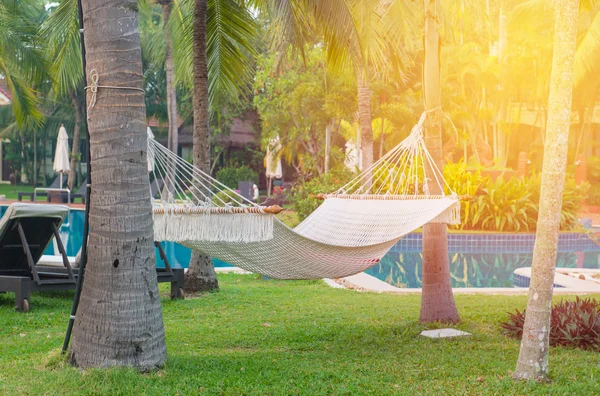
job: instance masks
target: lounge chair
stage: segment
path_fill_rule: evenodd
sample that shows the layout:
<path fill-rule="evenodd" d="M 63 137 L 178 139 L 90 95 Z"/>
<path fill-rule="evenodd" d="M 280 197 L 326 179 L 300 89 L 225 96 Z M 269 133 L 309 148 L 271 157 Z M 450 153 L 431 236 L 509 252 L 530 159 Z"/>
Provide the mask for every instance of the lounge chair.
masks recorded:
<path fill-rule="evenodd" d="M 159 242 L 154 242 L 156 248 L 159 256 L 164 263 L 164 267 L 156 267 L 158 283 L 167 282 L 171 283 L 171 298 L 174 299 L 183 297 L 184 277 L 185 273 L 183 268 L 173 269 L 162 247 Z M 51 275 L 57 277 L 68 278 L 68 269 L 62 264 L 62 260 L 59 256 L 45 255 L 40 258 L 37 267 L 39 272 L 47 275 Z M 80 257 L 81 249 L 76 257 L 67 257 L 73 272 L 75 279 L 77 279 L 79 272 Z"/>
<path fill-rule="evenodd" d="M 17 310 L 27 312 L 30 307 L 29 299 L 32 292 L 40 291 L 71 290 L 75 289 L 78 272 L 78 260 L 67 256 L 58 230 L 69 211 L 68 207 L 60 205 L 14 203 L 9 206 L 0 221 L 0 292 L 15 292 L 16 300 L 15 306 Z M 165 263 L 165 268 L 157 268 L 158 282 L 171 282 L 171 298 L 177 298 L 182 296 L 184 269 L 171 269 L 163 250 L 159 244 L 159 252 Z M 43 256 L 43 252 L 55 237 L 60 256 Z"/>
<path fill-rule="evenodd" d="M 37 194 L 33 192 L 18 192 L 18 201 L 22 201 L 24 197 L 29 197 L 29 201 L 34 201 L 34 194 L 38 197 L 48 197 L 47 192 L 37 192 Z M 54 180 L 48 188 L 57 189 L 60 187 L 60 175 L 54 179 Z"/>
<path fill-rule="evenodd" d="M 87 195 L 87 189 L 88 179 L 87 176 L 85 180 L 79 188 L 76 193 L 72 194 L 71 195 L 71 203 L 74 203 L 75 199 L 79 198 L 80 200 L 81 198 L 81 203 L 85 204 L 86 203 Z"/>
<path fill-rule="evenodd" d="M 164 186 L 164 180 L 155 178 L 151 183 L 150 186 L 150 190 L 151 196 L 153 199 L 159 197 L 161 191 Z"/>
<path fill-rule="evenodd" d="M 42 205 L 19 203 L 14 203 L 9 206 L 0 221 L 0 291 L 16 293 L 16 309 L 22 311 L 29 311 L 29 297 L 31 292 L 45 290 L 63 290 L 75 288 L 75 278 L 60 237 L 59 230 L 61 225 L 69 211 L 68 207 L 57 205 Z M 51 241 L 52 237 L 56 238 L 58 248 L 61 255 L 65 275 L 58 278 L 39 270 L 37 263 L 42 256 L 44 251 Z"/>

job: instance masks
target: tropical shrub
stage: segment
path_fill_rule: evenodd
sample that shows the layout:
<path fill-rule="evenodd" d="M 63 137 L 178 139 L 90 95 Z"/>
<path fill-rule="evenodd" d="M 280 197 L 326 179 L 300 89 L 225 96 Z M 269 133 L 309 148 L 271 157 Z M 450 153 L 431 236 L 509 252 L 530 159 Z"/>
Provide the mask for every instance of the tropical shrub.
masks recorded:
<path fill-rule="evenodd" d="M 582 299 L 577 297 L 575 301 L 569 301 L 563 300 L 553 306 L 551 315 L 550 336 L 550 346 L 565 346 L 578 348 L 586 350 L 591 350 L 600 351 L 600 302 L 594 299 Z M 514 338 L 521 339 L 523 332 L 523 327 L 525 319 L 526 311 L 521 312 L 517 309 L 515 313 L 509 313 L 509 319 L 501 325 L 506 335 Z"/>
<path fill-rule="evenodd" d="M 239 206 L 240 201 L 239 197 L 236 197 L 232 192 L 226 191 L 220 191 L 212 196 L 212 200 L 214 204 L 218 206 L 222 206 L 226 204 L 232 206 Z"/>
<path fill-rule="evenodd" d="M 600 206 L 600 184 L 592 184 L 590 187 L 586 201 L 587 204 L 596 206 Z"/>
<path fill-rule="evenodd" d="M 333 169 L 329 172 L 320 176 L 307 181 L 302 182 L 292 189 L 293 203 L 293 209 L 297 212 L 299 220 L 302 221 L 320 205 L 322 201 L 316 198 L 317 194 L 333 192 L 351 180 L 354 174 L 344 167 Z"/>
<path fill-rule="evenodd" d="M 218 171 L 216 176 L 217 180 L 224 184 L 228 187 L 235 190 L 238 186 L 238 181 L 251 181 L 258 185 L 258 174 L 253 170 L 247 166 L 243 166 L 237 167 L 230 166 L 223 168 Z"/>
<path fill-rule="evenodd" d="M 455 228 L 466 230 L 480 230 L 506 232 L 533 232 L 536 228 L 540 195 L 541 179 L 540 175 L 534 175 L 528 179 L 511 178 L 507 180 L 500 178 L 492 182 L 488 177 L 482 176 L 480 170 L 468 170 L 466 164 L 460 162 L 455 164 L 447 164 L 444 169 L 444 175 L 447 186 L 446 193 L 452 190 L 460 196 L 469 195 L 472 199 L 463 199 L 461 203 L 461 224 Z M 568 177 L 565 183 L 561 215 L 560 230 L 571 230 L 579 224 L 579 213 L 590 186 L 586 183 L 576 186 L 574 178 Z M 597 198 L 600 205 L 600 187 Z"/>
<path fill-rule="evenodd" d="M 466 195 L 475 198 L 487 189 L 490 183 L 490 179 L 481 175 L 481 173 L 478 169 L 474 171 L 467 170 L 467 164 L 462 161 L 457 163 L 448 163 L 444 168 L 444 177 L 446 184 L 445 191 L 448 195 L 452 191 L 461 197 Z M 473 211 L 474 200 L 466 199 L 461 202 L 461 224 L 455 227 L 461 229 L 470 228 L 472 221 L 471 215 Z"/>
<path fill-rule="evenodd" d="M 600 184 L 600 157 L 591 156 L 593 157 L 587 157 L 586 161 L 587 175 L 587 179 L 590 184 L 595 185 Z"/>
<path fill-rule="evenodd" d="M 579 222 L 579 214 L 581 210 L 584 199 L 586 198 L 589 187 L 589 183 L 584 183 L 578 186 L 576 184 L 574 178 L 568 177 L 565 182 L 563 193 L 563 200 L 562 204 L 560 230 L 571 230 L 577 226 Z M 537 219 L 538 215 L 541 184 L 541 175 L 534 175 L 528 180 L 527 187 L 530 194 L 530 198 L 535 207 L 529 214 L 530 218 Z"/>
<path fill-rule="evenodd" d="M 535 211 L 535 206 L 532 202 L 525 182 L 520 179 L 510 179 L 506 181 L 500 177 L 496 182 L 490 184 L 484 194 L 477 197 L 473 203 L 469 214 L 470 222 L 466 225 L 472 229 L 479 229 L 493 231 L 530 231 L 535 228 L 535 219 L 538 217 L 532 218 L 529 214 Z"/>

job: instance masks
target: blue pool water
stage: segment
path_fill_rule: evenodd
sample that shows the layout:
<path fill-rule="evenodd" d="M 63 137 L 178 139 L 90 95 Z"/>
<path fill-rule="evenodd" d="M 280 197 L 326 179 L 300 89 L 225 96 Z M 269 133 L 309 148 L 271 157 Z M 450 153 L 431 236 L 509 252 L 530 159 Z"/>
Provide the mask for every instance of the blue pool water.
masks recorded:
<path fill-rule="evenodd" d="M 491 233 L 481 234 L 449 233 L 448 238 L 451 281 L 453 287 L 513 287 L 513 271 L 518 267 L 531 267 L 535 234 L 521 234 Z M 422 271 L 422 236 L 419 232 L 408 235 L 396 244 L 384 258 L 376 265 L 365 272 L 395 286 L 408 288 L 421 287 Z M 559 237 L 557 261 L 557 267 L 572 268 L 600 268 L 599 258 L 600 247 L 587 236 L 579 233 L 562 233 Z"/>
<path fill-rule="evenodd" d="M 67 251 L 67 256 L 76 256 L 81 248 L 83 239 L 84 218 L 85 214 L 84 210 L 71 209 L 60 230 L 61 238 Z M 162 245 L 170 264 L 174 268 L 187 268 L 191 254 L 191 250 L 175 243 L 169 242 L 163 242 Z M 52 242 L 46 250 L 44 254 L 51 255 L 58 251 Z M 164 267 L 164 263 L 160 258 L 158 251 L 156 251 L 157 267 Z M 223 266 L 229 266 L 227 264 L 215 259 L 213 264 L 218 267 Z M 7 206 L 0 206 L 0 218 L 6 210 Z"/>
<path fill-rule="evenodd" d="M 535 239 L 535 234 L 492 234 L 449 233 L 448 237 L 451 278 L 453 287 L 513 287 L 513 271 L 517 268 L 531 266 L 533 247 Z M 422 234 L 413 233 L 400 240 L 380 262 L 365 272 L 397 287 L 420 287 L 422 276 Z M 557 267 L 600 268 L 600 247 L 584 234 L 574 233 L 564 233 L 559 236 Z M 60 231 L 69 256 L 75 256 L 81 248 L 83 237 L 84 210 L 71 210 Z M 188 266 L 191 250 L 175 243 L 163 242 L 162 245 L 173 268 L 184 268 Z M 45 254 L 54 254 L 55 249 L 52 243 L 46 250 Z M 215 259 L 214 262 L 217 267 L 228 266 L 228 264 Z M 165 266 L 157 253 L 157 267 Z M 0 205 L 0 216 L 4 214 L 6 207 Z"/>

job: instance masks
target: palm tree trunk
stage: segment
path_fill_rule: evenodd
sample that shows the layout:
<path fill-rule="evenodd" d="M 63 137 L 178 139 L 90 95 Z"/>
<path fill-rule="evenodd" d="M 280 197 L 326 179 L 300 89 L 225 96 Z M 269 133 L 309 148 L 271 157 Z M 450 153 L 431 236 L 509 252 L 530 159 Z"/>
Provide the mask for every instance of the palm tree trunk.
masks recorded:
<path fill-rule="evenodd" d="M 91 143 L 92 189 L 90 200 L 90 227 L 87 265 L 80 303 L 75 321 L 70 361 L 81 368 L 120 366 L 129 366 L 145 371 L 163 366 L 166 359 L 165 336 L 155 266 L 153 222 L 147 167 L 147 152 L 146 117 L 144 100 L 142 64 L 136 0 L 83 0 L 87 74 L 96 69 L 99 76 L 99 85 L 128 87 L 136 89 L 120 89 L 98 88 L 95 106 L 90 110 L 88 123 Z M 91 103 L 92 95 L 88 90 L 87 101 Z"/>
<path fill-rule="evenodd" d="M 382 120 L 381 125 L 381 131 L 379 149 L 379 154 L 378 159 L 379 159 L 383 157 L 384 139 L 384 132 L 385 118 L 382 117 L 381 120 Z"/>
<path fill-rule="evenodd" d="M 443 224 L 428 224 L 423 227 L 423 263 L 422 302 L 420 316 L 420 322 L 433 322 L 438 321 L 455 323 L 460 321 L 455 303 L 450 281 L 447 233 L 447 225 Z M 425 54 L 423 78 L 425 106 L 426 110 L 437 109 L 441 104 L 441 98 L 438 19 L 439 0 L 424 0 L 425 12 Z M 425 144 L 439 170 L 443 169 L 442 146 L 441 111 L 435 111 L 428 115 L 425 122 Z M 440 188 L 432 183 L 428 186 L 432 195 L 441 193 Z M 426 170 L 431 174 L 432 170 Z"/>
<path fill-rule="evenodd" d="M 532 265 L 532 274 L 519 357 L 513 377 L 519 379 L 548 380 L 548 356 L 550 321 L 558 238 L 568 146 L 568 137 L 571 117 L 572 89 L 574 81 L 574 59 L 576 48 L 579 0 L 565 0 L 555 2 L 555 36 L 548 110 L 547 130 L 543 164 L 538 220 Z"/>
<path fill-rule="evenodd" d="M 82 109 L 80 104 L 75 93 L 71 93 L 71 100 L 75 110 L 75 123 L 71 153 L 70 162 L 70 170 L 68 178 L 68 187 L 72 192 L 75 186 L 76 178 L 77 170 L 76 172 L 78 161 L 79 163 L 80 148 L 79 146 L 81 122 L 81 115 Z"/>
<path fill-rule="evenodd" d="M 33 185 L 37 187 L 37 177 L 38 173 L 37 164 L 37 134 L 34 130 L 33 137 L 34 156 L 33 175 Z"/>
<path fill-rule="evenodd" d="M 168 132 L 168 148 L 177 154 L 178 152 L 178 117 L 177 106 L 176 85 L 173 61 L 173 46 L 169 29 L 167 25 L 170 17 L 172 0 L 161 1 L 162 6 L 163 16 L 165 48 L 166 60 L 165 59 L 166 79 L 167 107 L 169 131 Z"/>
<path fill-rule="evenodd" d="M 329 172 L 330 165 L 331 141 L 331 137 L 333 129 L 334 123 L 335 121 L 332 119 L 326 126 L 325 152 L 324 170 L 324 174 Z"/>
<path fill-rule="evenodd" d="M 208 75 L 206 53 L 206 26 L 207 0 L 195 0 L 194 9 L 194 130 L 193 138 L 194 164 L 205 172 L 210 172 L 210 142 L 208 96 Z M 211 258 L 197 251 L 193 251 L 185 278 L 185 284 L 184 288 L 186 292 L 210 291 L 218 289 L 218 282 Z"/>
<path fill-rule="evenodd" d="M 368 84 L 366 72 L 359 73 L 358 86 L 358 107 L 361 136 L 360 148 L 362 149 L 362 169 L 365 170 L 369 168 L 373 163 L 373 153 L 374 155 L 373 144 L 372 117 L 371 112 L 371 102 L 372 92 Z M 370 186 L 370 174 L 365 176 L 364 187 L 369 188 Z"/>

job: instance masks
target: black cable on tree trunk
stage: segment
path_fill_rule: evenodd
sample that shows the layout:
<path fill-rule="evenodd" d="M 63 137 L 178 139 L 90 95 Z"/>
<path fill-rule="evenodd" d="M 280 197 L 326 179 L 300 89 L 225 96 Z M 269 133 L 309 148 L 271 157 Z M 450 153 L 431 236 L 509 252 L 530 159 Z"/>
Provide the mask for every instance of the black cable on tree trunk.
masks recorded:
<path fill-rule="evenodd" d="M 83 105 L 83 119 L 86 124 L 86 140 L 87 162 L 87 178 L 85 210 L 83 241 L 81 252 L 79 269 L 75 293 L 69 321 L 62 349 L 62 353 L 66 352 L 68 348 L 75 319 L 80 299 L 82 289 L 84 274 L 87 262 L 87 249 L 89 229 L 89 215 L 90 209 L 91 187 L 92 182 L 91 167 L 90 136 L 87 124 L 87 106 Z M 86 69 L 86 53 L 84 39 L 83 14 L 81 0 L 77 0 L 80 35 L 83 75 L 84 86 L 87 86 Z"/>

